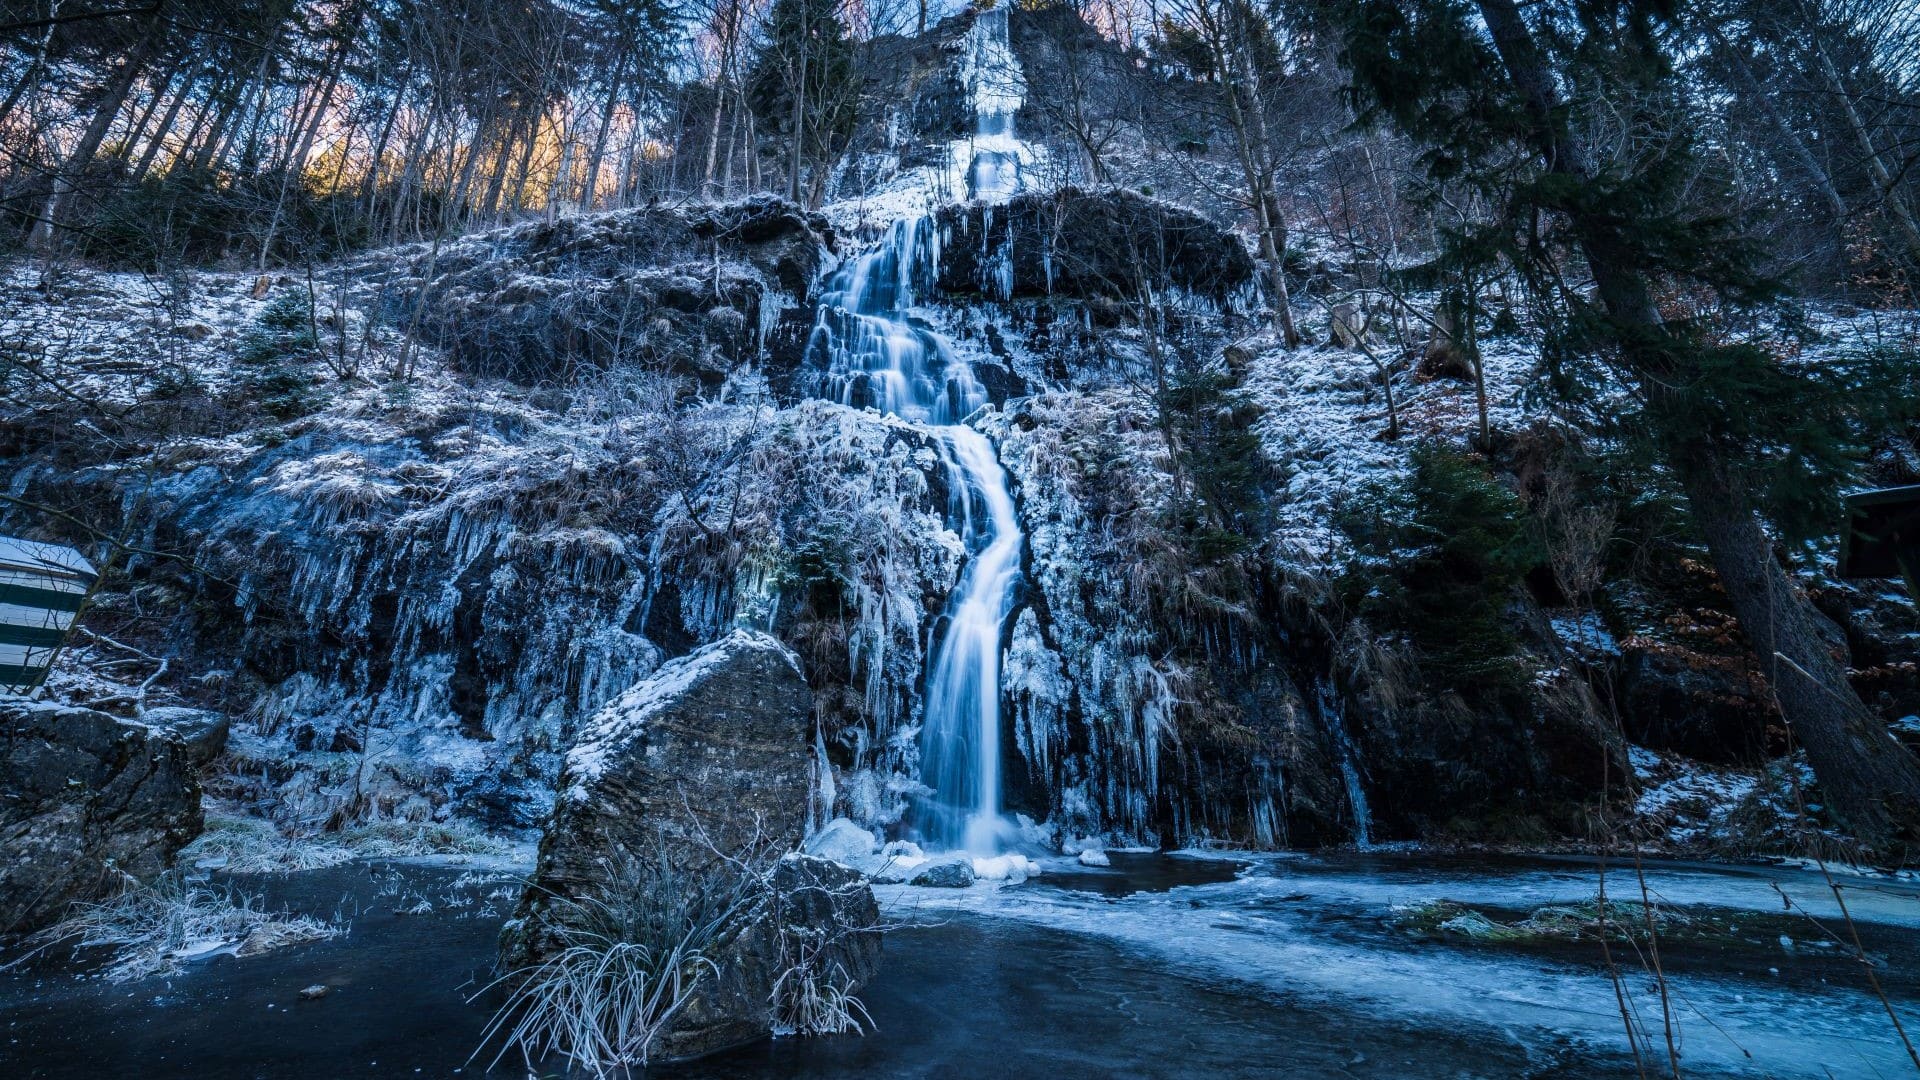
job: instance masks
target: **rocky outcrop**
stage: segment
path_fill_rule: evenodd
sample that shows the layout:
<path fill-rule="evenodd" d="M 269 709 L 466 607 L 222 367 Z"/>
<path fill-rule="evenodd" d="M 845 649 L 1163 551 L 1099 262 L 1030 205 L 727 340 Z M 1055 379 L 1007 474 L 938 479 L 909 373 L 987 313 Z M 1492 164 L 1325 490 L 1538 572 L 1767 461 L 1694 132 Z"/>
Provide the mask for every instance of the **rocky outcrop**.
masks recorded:
<path fill-rule="evenodd" d="M 758 844 L 790 850 L 802 842 L 811 781 L 812 697 L 794 654 L 770 635 L 740 630 L 668 664 L 598 712 L 585 724 L 567 758 L 554 815 L 543 840 L 535 886 L 540 893 L 567 897 L 587 894 L 603 881 L 602 861 L 611 849 L 641 856 L 662 839 L 676 846 L 708 847 L 732 855 Z"/>
<path fill-rule="evenodd" d="M 800 309 L 833 239 L 828 222 L 774 197 L 711 206 L 649 207 L 533 223 L 465 238 L 436 253 L 425 250 L 406 263 L 406 278 L 381 286 L 389 302 L 407 309 L 422 302 L 421 328 L 470 372 L 528 382 L 566 379 L 619 362 L 656 361 L 679 374 L 717 385 L 740 364 L 755 362 L 786 311 Z"/>
<path fill-rule="evenodd" d="M 69 903 L 100 898 L 128 877 L 147 880 L 168 868 L 175 853 L 203 830 L 197 768 L 217 754 L 225 740 L 224 719 L 194 710 L 166 710 L 160 724 L 124 719 L 90 709 L 21 701 L 0 702 L 0 936 L 29 932 L 58 918 Z"/>
<path fill-rule="evenodd" d="M 1184 207 L 1118 189 L 1090 191 L 1066 187 L 1056 192 L 1019 195 L 1003 205 L 957 204 L 941 209 L 937 219 L 944 239 L 937 286 L 949 296 L 981 295 L 994 300 L 1064 298 L 1125 304 L 1174 287 L 1226 308 L 1253 286 L 1255 267 L 1238 237 Z"/>
<path fill-rule="evenodd" d="M 1595 809 L 1626 793 L 1621 777 L 1629 775 L 1626 743 L 1607 724 L 1589 688 L 1577 676 L 1545 673 L 1526 687 L 1479 695 L 1470 702 L 1453 693 L 1418 693 L 1406 704 L 1390 705 L 1378 681 L 1350 716 L 1375 820 L 1374 839 L 1449 839 L 1492 844 L 1532 844 L 1580 834 Z"/>
<path fill-rule="evenodd" d="M 517 914 L 503 934 L 503 962 L 520 969 L 551 956 L 585 906 L 616 905 L 675 944 L 684 939 L 708 962 L 691 997 L 660 1037 L 654 1059 L 694 1057 L 766 1035 L 781 1022 L 775 986 L 789 969 L 849 991 L 870 978 L 878 957 L 877 908 L 860 874 L 823 859 L 782 854 L 800 846 L 812 783 L 813 700 L 795 655 L 770 635 L 740 630 L 664 667 L 593 716 L 569 753 L 553 818 L 541 843 L 538 867 Z"/>

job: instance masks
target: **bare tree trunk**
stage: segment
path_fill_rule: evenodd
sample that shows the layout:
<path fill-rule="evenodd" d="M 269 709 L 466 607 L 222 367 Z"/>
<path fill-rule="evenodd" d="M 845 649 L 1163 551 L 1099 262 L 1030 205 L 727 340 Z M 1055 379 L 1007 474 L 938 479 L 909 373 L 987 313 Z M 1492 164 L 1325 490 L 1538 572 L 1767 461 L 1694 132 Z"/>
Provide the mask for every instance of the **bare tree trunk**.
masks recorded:
<path fill-rule="evenodd" d="M 511 213 L 517 213 L 524 208 L 524 196 L 530 178 L 531 163 L 539 141 L 540 128 L 545 117 L 540 113 L 536 113 L 530 117 L 527 135 L 523 145 L 521 154 L 516 164 L 513 192 L 510 198 L 509 209 Z"/>
<path fill-rule="evenodd" d="M 721 198 L 726 198 L 732 195 L 735 189 L 734 181 L 736 152 L 740 140 L 744 102 L 737 100 L 735 107 L 730 114 L 729 128 L 723 157 L 724 165 L 720 185 Z"/>
<path fill-rule="evenodd" d="M 378 134 L 370 149 L 367 171 L 362 180 L 357 196 L 358 203 L 370 210 L 373 195 L 377 188 L 384 157 L 411 81 L 411 65 L 403 70 L 401 80 L 395 90 L 391 106 L 387 109 Z"/>
<path fill-rule="evenodd" d="M 1709 32 L 1715 43 L 1728 59 L 1741 87 L 1743 101 L 1760 110 L 1781 137 L 1789 154 L 1826 200 L 1837 222 L 1844 222 L 1849 215 L 1849 210 L 1827 171 L 1797 132 L 1780 113 L 1775 102 L 1775 95 L 1759 85 L 1744 55 L 1717 27 L 1709 24 Z"/>
<path fill-rule="evenodd" d="M 255 86 L 264 81 L 270 53 L 263 51 L 253 78 L 241 83 L 229 97 L 221 98 L 214 124 L 193 163 L 194 170 L 203 172 L 209 170 L 223 157 L 230 130 L 238 126 L 234 122 L 238 116 L 246 111 L 244 103 L 252 94 Z"/>
<path fill-rule="evenodd" d="M 55 229 L 70 197 L 78 187 L 81 177 L 93 161 L 101 144 L 119 113 L 134 83 L 150 59 L 160 39 L 165 0 L 159 0 L 147 17 L 137 43 L 110 80 L 89 124 L 54 178 L 53 186 L 31 235 L 31 243 L 38 250 L 48 250 L 52 245 Z"/>
<path fill-rule="evenodd" d="M 803 39 L 798 60 L 798 77 L 795 82 L 789 120 L 791 133 L 790 164 L 790 173 L 788 181 L 788 198 L 797 205 L 800 201 L 800 185 L 805 142 L 805 114 L 808 53 Z"/>
<path fill-rule="evenodd" d="M 737 29 L 734 12 L 738 11 L 738 0 L 727 0 L 727 6 L 722 9 L 719 20 L 721 58 L 714 85 L 714 97 L 709 126 L 702 185 L 703 197 L 712 199 L 719 141 L 719 132 L 726 92 L 731 80 L 733 55 Z"/>
<path fill-rule="evenodd" d="M 196 110 L 194 120 L 182 140 L 180 150 L 168 163 L 167 174 L 171 174 L 182 167 L 183 163 L 190 164 L 189 157 L 199 143 L 202 132 L 206 130 L 207 121 L 212 117 L 218 108 L 218 104 L 228 91 L 230 78 L 216 77 L 201 107 Z"/>
<path fill-rule="evenodd" d="M 546 198 L 545 204 L 548 220 L 552 221 L 563 203 L 571 203 L 574 196 L 573 176 L 575 159 L 577 155 L 577 141 L 568 130 L 560 129 L 558 133 L 562 148 Z"/>
<path fill-rule="evenodd" d="M 1807 753 L 1833 816 L 1876 853 L 1898 854 L 1920 836 L 1920 763 L 1876 723 L 1816 628 L 1822 618 L 1785 574 L 1760 523 L 1751 495 L 1713 446 L 1698 435 L 1669 435 L 1668 457 L 1742 627 L 1755 648 L 1784 718 Z M 1594 278 L 1598 296 L 1612 320 L 1638 331 L 1639 340 L 1623 341 L 1644 392 L 1657 401 L 1673 393 L 1676 373 L 1660 343 L 1669 336 L 1642 273 L 1608 226 L 1575 208 L 1567 211 Z M 1583 149 L 1556 126 L 1559 103 L 1553 78 L 1513 0 L 1477 0 L 1507 72 L 1526 102 L 1536 148 L 1552 171 L 1584 183 L 1594 176 Z"/>
<path fill-rule="evenodd" d="M 462 165 L 459 178 L 448 198 L 448 203 L 443 214 L 464 214 L 468 212 L 467 199 L 486 140 L 490 136 L 492 124 L 492 113 L 490 109 L 480 117 Z"/>
<path fill-rule="evenodd" d="M 181 109 L 199 81 L 198 73 L 189 75 L 177 91 L 131 173 L 132 182 L 137 184 L 145 178 L 157 156 L 163 148 L 166 138 L 171 131 Z"/>
<path fill-rule="evenodd" d="M 608 96 L 601 114 L 600 122 L 588 160 L 581 203 L 585 209 L 592 210 L 596 202 L 600 173 L 613 119 L 624 83 L 628 52 L 623 49 L 619 56 L 608 86 Z"/>
<path fill-rule="evenodd" d="M 325 117 L 351 49 L 360 7 L 357 3 L 341 17 L 347 21 L 344 34 L 335 43 L 328 57 L 325 74 L 318 92 L 303 99 L 289 128 L 289 136 L 283 143 L 281 156 L 275 167 L 280 172 L 300 167 Z"/>
<path fill-rule="evenodd" d="M 1898 180 L 1887 167 L 1857 107 L 1823 45 L 1816 36 L 1811 43 L 1817 64 L 1842 107 L 1850 129 L 1861 148 L 1865 162 L 1886 207 L 1907 246 L 1909 259 L 1915 266 L 1920 266 L 1920 227 L 1899 186 Z"/>
<path fill-rule="evenodd" d="M 124 162 L 130 158 L 135 145 L 144 135 L 150 122 L 171 89 L 176 70 L 171 67 L 164 71 L 153 85 L 150 99 L 129 128 L 120 148 L 119 158 Z"/>
<path fill-rule="evenodd" d="M 1297 347 L 1302 341 L 1293 320 L 1284 264 L 1284 223 L 1271 187 L 1270 145 L 1265 136 L 1264 107 L 1259 95 L 1257 76 L 1243 46 L 1244 29 L 1218 25 L 1211 29 L 1216 39 L 1216 62 L 1226 76 L 1224 88 L 1243 177 L 1255 215 L 1262 264 L 1265 268 L 1274 329 L 1288 347 Z"/>
<path fill-rule="evenodd" d="M 417 198 L 423 181 L 432 134 L 440 127 L 444 115 L 441 103 L 435 102 L 432 110 L 412 135 L 403 154 L 400 172 L 391 201 L 391 234 L 394 242 L 398 242 L 408 200 Z M 376 189 L 369 192 L 369 206 L 377 193 Z M 377 160 L 373 167 L 378 168 Z"/>
<path fill-rule="evenodd" d="M 259 268 L 263 274 L 281 221 L 290 187 L 296 176 L 304 172 L 307 157 L 322 125 L 341 76 L 356 33 L 362 5 L 356 2 L 342 16 L 344 32 L 337 42 L 322 89 L 312 103 L 310 111 L 301 115 L 289 133 L 288 147 L 280 165 L 280 182 L 273 210 L 261 246 Z"/>
<path fill-rule="evenodd" d="M 213 164 L 216 169 L 229 160 L 233 150 L 233 144 L 243 128 L 247 133 L 237 160 L 250 172 L 259 168 L 262 135 L 269 111 L 268 104 L 273 88 L 270 80 L 264 76 L 258 80 L 252 103 L 242 115 L 248 122 L 234 126 L 227 144 L 215 156 Z M 291 132 L 286 132 L 283 138 L 291 139 Z"/>
<path fill-rule="evenodd" d="M 9 91 L 5 99 L 0 101 L 0 124 L 2 124 L 34 84 L 45 67 L 46 56 L 57 24 L 50 20 L 44 28 L 30 60 L 19 80 Z M 60 4 L 57 0 L 49 10 L 50 18 L 58 14 Z"/>
<path fill-rule="evenodd" d="M 615 206 L 629 206 L 636 181 L 636 164 L 641 138 L 637 123 L 635 129 L 629 136 L 622 160 L 622 166 L 615 194 Z"/>
<path fill-rule="evenodd" d="M 749 192 L 758 192 L 762 190 L 763 182 L 759 159 L 757 131 L 757 119 L 752 110 L 745 108 L 743 99 L 741 111 L 744 115 L 746 127 L 743 149 L 746 187 Z"/>

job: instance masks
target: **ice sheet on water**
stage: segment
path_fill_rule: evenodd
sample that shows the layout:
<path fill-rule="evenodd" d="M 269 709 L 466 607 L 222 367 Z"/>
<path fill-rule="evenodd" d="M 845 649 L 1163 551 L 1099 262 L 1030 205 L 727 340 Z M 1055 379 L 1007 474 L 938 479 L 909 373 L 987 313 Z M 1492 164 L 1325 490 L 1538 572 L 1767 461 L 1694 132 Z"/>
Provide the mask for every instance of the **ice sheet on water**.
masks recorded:
<path fill-rule="evenodd" d="M 1100 937 L 1124 945 L 1187 977 L 1252 984 L 1311 1009 L 1317 1004 L 1405 1021 L 1498 1031 L 1544 1049 L 1571 1043 L 1597 1054 L 1626 1058 L 1614 985 L 1602 969 L 1547 964 L 1495 951 L 1438 948 L 1384 935 L 1377 940 L 1326 933 L 1320 919 L 1331 909 L 1344 917 L 1385 921 L 1395 903 L 1435 896 L 1513 906 L 1590 899 L 1595 872 L 1583 869 L 1488 876 L 1484 874 L 1250 874 L 1233 881 L 1115 899 L 1057 889 L 879 890 L 891 918 L 938 917 L 959 910 Z M 1675 1012 L 1693 1071 L 1719 1074 L 1824 1077 L 1836 1062 L 1856 1075 L 1895 1075 L 1906 1060 L 1877 1000 L 1862 992 L 1839 989 L 1814 991 L 1753 980 L 1670 975 Z M 1765 882 L 1727 874 L 1654 871 L 1649 884 L 1671 901 L 1778 910 L 1779 899 Z M 1650 979 L 1627 979 L 1620 985 L 1643 1015 L 1659 1016 L 1660 1004 Z M 1796 891 L 1813 892 L 1806 875 L 1785 871 Z"/>

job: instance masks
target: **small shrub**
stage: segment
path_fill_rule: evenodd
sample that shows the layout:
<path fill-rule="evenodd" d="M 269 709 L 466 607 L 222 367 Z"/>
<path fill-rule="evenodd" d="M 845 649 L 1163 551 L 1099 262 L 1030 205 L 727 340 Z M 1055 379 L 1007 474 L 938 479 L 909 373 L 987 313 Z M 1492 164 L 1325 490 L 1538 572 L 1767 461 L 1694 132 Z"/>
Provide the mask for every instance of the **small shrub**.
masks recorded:
<path fill-rule="evenodd" d="M 313 332 L 312 312 L 309 298 L 297 292 L 283 292 L 274 298 L 262 312 L 256 326 L 248 329 L 242 336 L 236 358 L 246 364 L 265 365 L 280 361 L 307 358 L 319 348 Z"/>
<path fill-rule="evenodd" d="M 321 404 L 311 362 L 319 347 L 314 334 L 310 301 L 304 294 L 290 291 L 277 295 L 263 311 L 256 325 L 248 329 L 239 342 L 235 359 L 252 370 L 244 383 L 249 399 L 272 419 L 287 421 L 314 412 Z"/>
<path fill-rule="evenodd" d="M 1507 610 L 1528 575 L 1545 557 L 1521 499 L 1488 473 L 1478 458 L 1436 445 L 1421 445 L 1412 452 L 1413 471 L 1403 488 L 1375 490 L 1344 523 L 1361 557 L 1347 575 L 1346 590 L 1362 615 L 1375 624 L 1403 629 L 1412 638 L 1423 673 L 1460 692 L 1509 690 L 1528 676 Z"/>
<path fill-rule="evenodd" d="M 1202 371 L 1179 374 L 1169 382 L 1164 405 L 1180 449 L 1180 466 L 1192 484 L 1184 502 L 1173 508 L 1179 530 L 1197 560 L 1206 565 L 1228 560 L 1251 547 L 1262 507 L 1262 460 L 1259 440 L 1251 428 L 1256 414 L 1225 372 Z"/>

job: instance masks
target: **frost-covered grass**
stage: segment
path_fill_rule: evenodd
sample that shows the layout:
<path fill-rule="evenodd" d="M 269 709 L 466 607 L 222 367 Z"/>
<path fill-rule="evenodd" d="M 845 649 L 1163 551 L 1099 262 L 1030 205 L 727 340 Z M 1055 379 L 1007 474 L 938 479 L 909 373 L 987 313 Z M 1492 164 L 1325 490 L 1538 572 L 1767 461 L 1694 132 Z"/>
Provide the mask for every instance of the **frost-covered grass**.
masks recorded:
<path fill-rule="evenodd" d="M 289 834 L 268 820 L 215 800 L 208 800 L 205 832 L 179 854 L 180 863 L 232 874 L 279 873 L 320 869 L 356 860 L 390 858 L 452 857 L 493 862 L 530 863 L 528 843 L 488 833 L 462 821 L 435 822 L 383 821 L 360 823 L 333 832 Z"/>
<path fill-rule="evenodd" d="M 773 989 L 777 1033 L 804 1035 L 863 1034 L 875 1025 L 863 1002 L 854 994 L 853 980 L 839 963 L 823 957 L 826 951 L 819 942 L 808 942 L 789 950 L 789 964 L 778 976 Z"/>
<path fill-rule="evenodd" d="M 148 884 L 130 881 L 111 900 L 77 905 L 64 920 L 34 935 L 38 950 L 69 944 L 80 955 L 105 953 L 104 977 L 119 982 L 177 973 L 186 963 L 222 952 L 245 958 L 285 946 L 327 939 L 344 932 L 344 927 L 308 916 L 269 912 L 258 906 L 258 899 L 233 887 L 191 881 L 177 871 Z"/>
<path fill-rule="evenodd" d="M 654 1043 L 690 999 L 702 979 L 718 973 L 715 965 L 700 952 L 691 927 L 676 940 L 661 942 L 627 940 L 612 928 L 627 921 L 597 902 L 575 905 L 583 919 L 557 928 L 558 949 L 536 965 L 510 973 L 511 992 L 484 1032 L 483 1046 L 497 1039 L 502 1043 L 488 1068 L 517 1050 L 532 1073 L 537 1062 L 554 1053 L 601 1080 L 647 1064 Z"/>
<path fill-rule="evenodd" d="M 765 917 L 770 897 L 759 848 L 715 867 L 687 868 L 659 852 L 648 858 L 626 857 L 605 867 L 606 882 L 596 895 L 548 898 L 535 924 L 520 927 L 539 946 L 534 960 L 504 974 L 480 993 L 504 986 L 509 993 L 484 1030 L 475 1058 L 497 1042 L 489 1068 L 511 1054 L 520 1056 L 531 1073 L 542 1059 L 556 1054 L 600 1079 L 646 1065 L 657 1043 L 704 984 L 724 974 L 712 953 Z"/>

